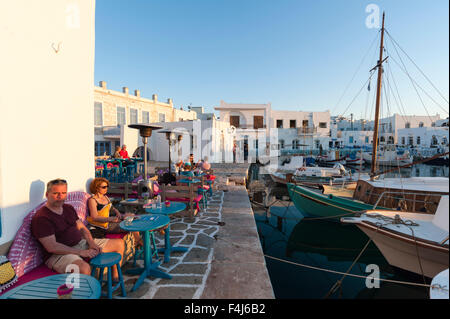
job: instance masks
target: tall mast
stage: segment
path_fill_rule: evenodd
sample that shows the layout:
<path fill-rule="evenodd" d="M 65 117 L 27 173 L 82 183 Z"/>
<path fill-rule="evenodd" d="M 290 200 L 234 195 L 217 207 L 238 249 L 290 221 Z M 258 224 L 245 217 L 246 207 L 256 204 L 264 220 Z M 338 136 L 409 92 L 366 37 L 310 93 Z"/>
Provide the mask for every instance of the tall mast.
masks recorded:
<path fill-rule="evenodd" d="M 381 98 L 381 93 L 382 77 L 383 69 L 382 65 L 383 61 L 383 50 L 384 32 L 384 28 L 385 14 L 383 11 L 382 22 L 381 37 L 380 50 L 379 59 L 377 67 L 378 67 L 377 90 L 376 100 L 375 119 L 374 127 L 373 142 L 372 161 L 371 172 L 370 176 L 372 181 L 374 178 L 376 167 L 377 150 L 378 140 L 379 113 L 380 102 Z"/>

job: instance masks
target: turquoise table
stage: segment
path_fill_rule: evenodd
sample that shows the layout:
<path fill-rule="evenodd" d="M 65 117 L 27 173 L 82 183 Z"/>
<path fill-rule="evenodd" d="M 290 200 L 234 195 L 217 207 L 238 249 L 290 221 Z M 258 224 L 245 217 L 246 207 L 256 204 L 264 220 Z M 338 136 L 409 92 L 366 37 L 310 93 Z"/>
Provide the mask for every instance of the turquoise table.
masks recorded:
<path fill-rule="evenodd" d="M 7 292 L 0 297 L 0 299 L 57 299 L 57 288 L 67 282 L 74 285 L 75 287 L 72 293 L 72 299 L 99 299 L 101 294 L 101 286 L 97 279 L 88 275 L 80 274 L 59 274 L 38 279 L 19 286 Z M 77 283 L 77 278 L 79 278 L 79 286 Z"/>
<path fill-rule="evenodd" d="M 185 183 L 189 185 L 193 183 L 199 183 L 202 181 L 198 179 L 191 179 L 193 180 L 187 179 L 181 179 L 177 181 L 177 182 L 181 183 Z"/>
<path fill-rule="evenodd" d="M 154 209 L 150 208 L 145 208 L 146 213 L 166 215 L 167 216 L 173 214 L 178 213 L 186 209 L 186 204 L 179 202 L 171 202 L 171 205 L 167 207 L 162 203 L 162 207 Z M 158 250 L 158 252 L 164 252 L 164 262 L 166 263 L 170 262 L 170 254 L 173 252 L 185 252 L 189 249 L 186 247 L 172 247 L 170 241 L 170 223 L 169 226 L 165 231 L 165 247 Z"/>
<path fill-rule="evenodd" d="M 126 231 L 133 232 L 143 232 L 144 236 L 144 268 L 137 268 L 128 270 L 127 273 L 134 274 L 141 274 L 131 291 L 135 291 L 143 283 L 144 279 L 150 276 L 161 278 L 171 279 L 172 276 L 158 269 L 160 263 L 159 261 L 155 262 L 152 261 L 154 255 L 157 255 L 157 253 L 154 241 L 153 232 L 154 231 L 168 225 L 171 219 L 167 216 L 161 215 L 153 215 L 149 214 L 147 215 L 142 215 L 136 216 L 132 223 L 128 226 L 124 220 L 120 224 L 120 228 Z M 155 250 L 153 251 L 150 241 L 151 236 Z"/>

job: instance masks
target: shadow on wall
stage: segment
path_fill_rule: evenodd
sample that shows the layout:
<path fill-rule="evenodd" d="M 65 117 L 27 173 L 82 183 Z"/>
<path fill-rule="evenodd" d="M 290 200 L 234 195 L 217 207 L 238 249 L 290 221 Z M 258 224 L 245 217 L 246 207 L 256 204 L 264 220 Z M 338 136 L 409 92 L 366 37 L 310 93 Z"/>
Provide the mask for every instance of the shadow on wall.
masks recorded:
<path fill-rule="evenodd" d="M 29 201 L 24 203 L 8 207 L 3 207 L 0 211 L 0 240 L 2 236 L 6 234 L 4 227 L 8 226 L 13 227 L 12 225 L 16 225 L 16 232 L 22 223 L 23 218 L 37 207 L 46 200 L 46 183 L 41 180 L 36 180 L 31 182 L 29 190 Z M 89 178 L 86 182 L 85 187 L 82 191 L 89 193 L 89 186 L 93 179 L 94 178 Z M 75 191 L 75 189 L 71 189 L 70 185 L 70 181 L 68 179 L 68 192 Z M 12 219 L 16 219 L 13 221 L 9 221 L 7 222 L 5 218 Z M 13 240 L 15 235 L 10 239 Z"/>

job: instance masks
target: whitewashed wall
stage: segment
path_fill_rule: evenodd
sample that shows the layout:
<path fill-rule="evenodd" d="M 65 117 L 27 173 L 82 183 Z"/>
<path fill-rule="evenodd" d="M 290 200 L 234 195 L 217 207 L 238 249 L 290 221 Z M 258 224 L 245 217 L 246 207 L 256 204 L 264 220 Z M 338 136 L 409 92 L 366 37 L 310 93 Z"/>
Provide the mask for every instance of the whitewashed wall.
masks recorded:
<path fill-rule="evenodd" d="M 95 31 L 95 1 L 73 0 L 15 0 L 0 2 L 0 38 L 2 42 L 0 54 L 0 213 L 2 232 L 0 236 L 0 245 L 13 239 L 26 214 L 45 199 L 45 186 L 48 181 L 55 178 L 66 178 L 69 183 L 69 191 L 86 190 L 87 184 L 94 174 L 94 115 L 93 111 Z"/>

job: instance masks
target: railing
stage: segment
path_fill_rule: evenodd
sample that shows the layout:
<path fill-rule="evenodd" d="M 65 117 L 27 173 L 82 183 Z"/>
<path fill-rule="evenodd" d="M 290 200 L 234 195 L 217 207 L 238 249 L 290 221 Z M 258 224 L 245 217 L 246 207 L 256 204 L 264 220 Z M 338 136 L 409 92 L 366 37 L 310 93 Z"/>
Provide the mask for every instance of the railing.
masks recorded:
<path fill-rule="evenodd" d="M 102 126 L 103 135 L 106 136 L 120 136 L 120 127 L 118 126 L 104 126 L 103 128 Z"/>
<path fill-rule="evenodd" d="M 374 211 L 378 205 L 385 194 L 389 194 L 410 195 L 414 195 L 414 198 L 397 197 L 393 196 L 386 196 L 387 198 L 391 198 L 394 200 L 398 200 L 411 201 L 414 203 L 412 211 L 415 211 L 415 203 L 425 203 L 423 204 L 429 203 L 434 204 L 438 204 L 433 201 L 429 200 L 417 200 L 416 197 L 417 195 L 426 196 L 444 196 L 441 194 L 426 193 L 406 192 L 405 192 L 383 191 L 385 192 L 382 192 L 377 200 L 374 205 L 373 207 Z"/>
<path fill-rule="evenodd" d="M 238 129 L 265 129 L 266 127 L 266 125 L 258 126 L 254 127 L 256 126 L 253 124 L 239 124 L 238 126 L 234 126 Z"/>
<path fill-rule="evenodd" d="M 297 130 L 297 135 L 308 134 L 318 133 L 317 132 L 317 127 L 298 127 Z"/>

